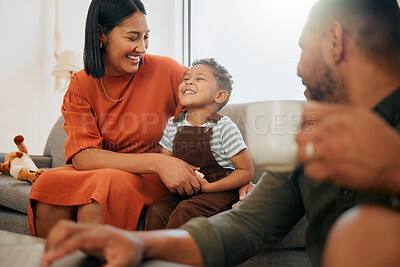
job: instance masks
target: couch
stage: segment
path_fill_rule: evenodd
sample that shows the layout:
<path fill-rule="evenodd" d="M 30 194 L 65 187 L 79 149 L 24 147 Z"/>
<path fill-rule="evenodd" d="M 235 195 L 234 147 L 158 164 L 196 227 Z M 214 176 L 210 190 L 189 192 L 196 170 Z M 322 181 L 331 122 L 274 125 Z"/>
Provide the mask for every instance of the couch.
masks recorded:
<path fill-rule="evenodd" d="M 28 198 L 31 186 L 28 182 L 21 182 L 8 175 L 0 174 L 0 230 L 3 230 L 25 234 L 29 234 L 27 219 Z M 312 266 L 305 252 L 305 230 L 307 226 L 307 222 L 304 217 L 282 241 L 274 249 L 267 251 L 261 253 L 241 264 L 240 267 L 255 266 L 274 266 L 284 267 Z M 43 155 L 31 155 L 38 168 L 47 169 L 65 165 L 64 146 L 66 135 L 62 127 L 64 120 L 60 117 L 49 134 L 44 150 Z M 225 107 L 221 113 L 230 117 L 238 126 L 246 141 L 246 131 L 245 116 L 246 104 L 233 104 Z M 255 166 L 256 172 L 253 182 L 257 182 L 263 171 Z M 0 153 L 0 162 L 4 162 L 4 157 L 6 153 Z"/>

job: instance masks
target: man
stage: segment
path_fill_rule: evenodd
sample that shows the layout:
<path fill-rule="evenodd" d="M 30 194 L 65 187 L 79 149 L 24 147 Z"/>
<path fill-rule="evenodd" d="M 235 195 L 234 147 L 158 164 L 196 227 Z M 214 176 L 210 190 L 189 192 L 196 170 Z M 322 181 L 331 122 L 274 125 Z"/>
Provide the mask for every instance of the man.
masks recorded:
<path fill-rule="evenodd" d="M 273 246 L 283 238 L 304 214 L 307 214 L 309 225 L 306 238 L 307 252 L 314 266 L 319 266 L 327 234 L 335 220 L 348 209 L 359 204 L 369 203 L 391 206 L 391 196 L 385 193 L 356 191 L 336 185 L 330 181 L 315 181 L 307 178 L 304 172 L 309 175 L 313 173 L 313 162 L 324 162 L 323 151 L 318 140 L 303 143 L 299 136 L 300 154 L 305 164 L 292 173 L 266 174 L 243 203 L 226 214 L 208 219 L 201 218 L 190 221 L 179 230 L 129 233 L 105 226 L 77 225 L 67 222 L 61 222 L 50 234 L 47 245 L 47 250 L 43 258 L 44 265 L 69 252 L 79 248 L 92 251 L 101 251 L 111 265 L 137 264 L 144 258 L 154 258 L 195 265 L 218 266 L 235 265 L 265 249 Z M 298 74 L 307 88 L 305 94 L 307 98 L 323 102 L 343 103 L 363 109 L 372 109 L 376 112 L 393 127 L 400 128 L 400 51 L 400 17 L 399 8 L 395 0 L 321 0 L 313 7 L 299 42 L 302 49 L 302 54 L 298 67 Z"/>

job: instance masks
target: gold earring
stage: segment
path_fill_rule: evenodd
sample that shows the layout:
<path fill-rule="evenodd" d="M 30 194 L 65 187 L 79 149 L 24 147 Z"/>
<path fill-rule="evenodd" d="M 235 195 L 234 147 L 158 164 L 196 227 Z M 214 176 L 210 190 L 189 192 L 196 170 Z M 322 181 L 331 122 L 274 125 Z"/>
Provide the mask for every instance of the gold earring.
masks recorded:
<path fill-rule="evenodd" d="M 104 43 L 100 42 L 100 50 L 102 48 L 103 44 Z"/>

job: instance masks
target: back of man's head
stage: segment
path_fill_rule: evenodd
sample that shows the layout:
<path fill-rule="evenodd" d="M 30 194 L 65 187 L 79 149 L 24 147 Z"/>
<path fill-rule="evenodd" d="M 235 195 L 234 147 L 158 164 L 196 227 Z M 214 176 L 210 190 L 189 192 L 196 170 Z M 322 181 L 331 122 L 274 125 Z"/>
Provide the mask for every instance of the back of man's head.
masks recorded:
<path fill-rule="evenodd" d="M 396 0 L 320 0 L 315 4 L 310 13 L 306 27 L 315 33 L 324 35 L 329 27 L 334 21 L 340 22 L 344 30 L 367 57 L 374 61 L 388 63 L 389 61 L 397 65 L 400 61 L 400 14 L 399 5 Z"/>

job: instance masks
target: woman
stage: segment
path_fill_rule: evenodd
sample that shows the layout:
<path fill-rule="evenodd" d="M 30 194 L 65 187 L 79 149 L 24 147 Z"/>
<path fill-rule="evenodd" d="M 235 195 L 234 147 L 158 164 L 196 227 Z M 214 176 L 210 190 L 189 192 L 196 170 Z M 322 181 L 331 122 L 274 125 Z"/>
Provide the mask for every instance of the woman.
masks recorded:
<path fill-rule="evenodd" d="M 189 195 L 199 191 L 200 186 L 195 176 L 194 167 L 178 159 L 155 153 L 145 153 L 159 151 L 158 142 L 161 138 L 167 119 L 178 111 L 177 89 L 187 69 L 170 58 L 145 54 L 149 41 L 149 30 L 146 19 L 146 11 L 140 0 L 93 0 L 89 8 L 86 23 L 84 58 L 85 70 L 79 72 L 72 78 L 69 88 L 64 97 L 62 112 L 65 119 L 64 128 L 67 134 L 65 147 L 66 163 L 74 165 L 52 169 L 42 174 L 31 189 L 28 214 L 30 233 L 45 238 L 53 225 L 62 218 L 82 222 L 105 223 L 124 229 L 131 230 L 136 229 L 141 210 L 165 196 L 168 190 Z"/>

